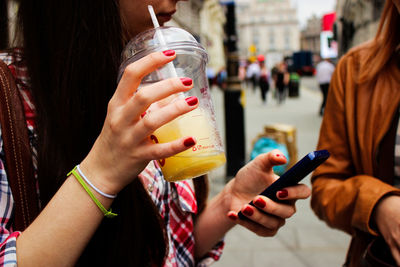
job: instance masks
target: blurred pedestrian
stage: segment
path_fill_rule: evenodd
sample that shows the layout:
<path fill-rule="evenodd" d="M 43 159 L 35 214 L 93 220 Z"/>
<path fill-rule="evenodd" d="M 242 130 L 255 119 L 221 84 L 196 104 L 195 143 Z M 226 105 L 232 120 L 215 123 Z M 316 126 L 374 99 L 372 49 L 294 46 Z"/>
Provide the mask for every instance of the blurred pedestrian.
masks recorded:
<path fill-rule="evenodd" d="M 207 66 L 206 72 L 209 85 L 210 90 L 211 89 L 215 83 L 216 77 L 215 70 L 211 67 Z"/>
<path fill-rule="evenodd" d="M 277 91 L 277 95 L 278 101 L 279 104 L 283 103 L 286 97 L 286 89 L 289 82 L 289 75 L 285 62 L 281 61 L 278 65 L 275 76 L 275 87 Z"/>
<path fill-rule="evenodd" d="M 399 117 L 400 95 L 400 0 L 388 0 L 385 4 L 377 33 L 374 39 L 351 50 L 340 60 L 333 75 L 320 133 L 318 149 L 328 149 L 332 156 L 313 173 L 312 180 L 313 191 L 311 205 L 316 214 L 330 226 L 341 230 L 351 235 L 352 239 L 347 255 L 345 266 L 351 267 L 360 266 L 400 266 L 400 171 L 400 128 Z"/>
<path fill-rule="evenodd" d="M 247 69 L 246 76 L 249 81 L 250 81 L 253 92 L 255 92 L 258 85 L 260 74 L 260 66 L 258 62 L 257 61 L 253 61 L 248 67 Z"/>
<path fill-rule="evenodd" d="M 227 72 L 225 68 L 223 66 L 218 72 L 215 78 L 215 84 L 221 89 L 226 89 L 227 87 Z"/>
<path fill-rule="evenodd" d="M 323 115 L 326 103 L 328 91 L 330 83 L 331 78 L 334 71 L 335 67 L 329 60 L 329 59 L 325 58 L 318 63 L 316 67 L 316 76 L 323 98 L 320 108 L 319 113 L 321 116 Z"/>
<path fill-rule="evenodd" d="M 265 63 L 265 59 L 264 56 L 258 56 L 258 59 L 257 57 L 260 67 L 260 72 L 259 83 L 261 94 L 261 98 L 264 105 L 268 104 L 267 103 L 267 94 L 269 90 L 269 73 Z"/>

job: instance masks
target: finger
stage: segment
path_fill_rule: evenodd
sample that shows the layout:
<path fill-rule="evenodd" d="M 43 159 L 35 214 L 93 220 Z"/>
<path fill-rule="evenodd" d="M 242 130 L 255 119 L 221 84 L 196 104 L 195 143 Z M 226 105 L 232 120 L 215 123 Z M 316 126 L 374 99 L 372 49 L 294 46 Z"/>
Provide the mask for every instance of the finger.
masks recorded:
<path fill-rule="evenodd" d="M 305 199 L 309 197 L 311 193 L 311 189 L 307 186 L 303 184 L 299 184 L 297 185 L 285 188 L 279 191 L 278 191 L 276 195 L 278 199 L 283 200 L 290 200 Z"/>
<path fill-rule="evenodd" d="M 175 59 L 176 55 L 175 51 L 171 50 L 160 52 L 155 52 L 148 55 L 128 65 L 125 69 L 116 91 L 113 98 L 118 102 L 122 101 L 123 102 L 131 96 L 136 90 L 144 77 L 169 62 Z"/>
<path fill-rule="evenodd" d="M 180 99 L 166 106 L 152 112 L 146 114 L 139 123 L 140 123 L 140 127 L 136 133 L 137 134 L 143 136 L 147 136 L 151 134 L 159 128 L 164 125 L 171 121 L 179 116 L 189 112 L 195 109 L 198 105 L 198 101 L 197 97 L 192 96 L 185 99 Z M 174 125 L 170 125 L 171 130 L 177 133 L 179 132 L 179 124 Z M 171 131 L 170 137 L 166 135 L 167 141 L 171 141 L 175 138 Z M 167 142 L 159 140 L 162 142 Z"/>
<path fill-rule="evenodd" d="M 285 164 L 287 161 L 286 157 L 284 156 L 282 152 L 277 149 L 275 149 L 265 154 L 262 154 L 258 156 L 254 159 L 254 164 L 257 164 L 260 169 L 266 171 L 271 171 L 273 166 Z"/>
<path fill-rule="evenodd" d="M 390 248 L 390 250 L 394 260 L 395 260 L 398 266 L 400 266 L 400 257 L 399 248 L 396 246 L 389 246 Z"/>
<path fill-rule="evenodd" d="M 275 202 L 268 198 L 264 196 L 257 196 L 253 201 L 254 206 L 258 208 L 258 210 L 259 210 L 265 213 L 270 214 L 276 217 L 283 218 L 281 219 L 286 219 L 291 217 L 295 214 L 296 210 L 294 203 L 292 204 L 284 204 Z M 265 224 L 261 223 L 259 223 L 263 225 Z"/>
<path fill-rule="evenodd" d="M 151 104 L 157 101 L 161 101 L 164 102 L 162 106 L 175 101 L 181 99 L 176 93 L 187 91 L 193 88 L 193 83 L 192 79 L 188 78 L 169 78 L 171 79 L 166 79 L 148 86 L 141 88 L 130 100 L 127 104 L 125 108 L 125 113 L 128 118 L 137 117 L 145 111 L 146 111 Z M 171 96 L 168 98 L 166 97 Z"/>
<path fill-rule="evenodd" d="M 159 160 L 167 158 L 184 151 L 195 145 L 197 141 L 194 137 L 185 137 L 166 143 L 160 143 L 149 146 L 149 147 L 146 151 L 146 153 L 142 153 L 147 156 L 147 160 Z"/>
<path fill-rule="evenodd" d="M 251 216 L 248 216 L 249 220 L 244 220 L 238 219 L 237 215 L 238 214 L 232 211 L 231 211 L 228 213 L 228 217 L 233 221 L 239 224 L 260 236 L 267 237 L 274 236 L 279 228 L 273 228 L 271 229 L 260 224 L 252 220 Z"/>
<path fill-rule="evenodd" d="M 248 204 L 243 207 L 241 211 L 247 218 L 260 225 L 270 230 L 276 230 L 283 226 L 285 222 L 285 220 L 279 217 L 273 216 L 275 215 L 265 213 L 258 209 Z"/>

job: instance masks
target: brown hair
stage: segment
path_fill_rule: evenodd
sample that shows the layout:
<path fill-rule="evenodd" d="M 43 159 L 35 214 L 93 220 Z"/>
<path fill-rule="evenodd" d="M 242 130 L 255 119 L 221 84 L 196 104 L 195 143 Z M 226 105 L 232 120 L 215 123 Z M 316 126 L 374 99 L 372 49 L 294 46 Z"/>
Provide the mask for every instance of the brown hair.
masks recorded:
<path fill-rule="evenodd" d="M 361 70 L 358 83 L 372 82 L 383 69 L 389 65 L 396 55 L 398 47 L 400 43 L 400 31 L 399 33 L 400 17 L 399 12 L 394 4 L 392 0 L 387 0 L 384 7 L 381 17 L 377 33 L 375 37 L 369 45 L 367 54 L 361 64 Z"/>
<path fill-rule="evenodd" d="M 123 38 L 118 1 L 78 0 L 61 1 L 45 0 L 20 0 L 19 21 L 24 41 L 23 45 L 36 109 L 36 119 L 38 139 L 38 176 L 42 204 L 47 204 L 66 178 L 66 173 L 84 159 L 101 130 L 106 114 L 107 104 L 114 92 L 117 84 L 117 76 L 121 52 L 123 48 Z M 116 218 L 103 221 L 83 253 L 77 266 L 139 266 L 162 265 L 168 249 L 164 223 L 156 207 L 139 179 L 135 180 L 119 193 L 112 206 L 113 211 L 119 214 Z M 199 179 L 196 183 L 204 184 L 204 179 Z"/>

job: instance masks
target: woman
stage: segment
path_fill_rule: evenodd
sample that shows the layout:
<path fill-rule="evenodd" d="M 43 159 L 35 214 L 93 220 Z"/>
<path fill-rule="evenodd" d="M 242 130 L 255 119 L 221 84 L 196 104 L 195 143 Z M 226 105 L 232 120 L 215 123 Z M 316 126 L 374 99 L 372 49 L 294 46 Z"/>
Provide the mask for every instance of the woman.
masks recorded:
<path fill-rule="evenodd" d="M 280 62 L 277 67 L 277 71 L 274 76 L 275 80 L 275 87 L 277 91 L 278 103 L 279 104 L 283 103 L 286 97 L 286 88 L 288 84 L 289 80 L 289 75 L 285 62 Z"/>
<path fill-rule="evenodd" d="M 396 133 L 396 128 L 399 136 L 400 72 L 400 61 L 399 52 L 400 38 L 399 25 L 400 0 L 391 0 L 386 2 L 377 34 L 373 40 L 351 50 L 341 59 L 333 75 L 321 129 L 318 149 L 328 149 L 332 156 L 314 172 L 312 179 L 312 206 L 318 217 L 326 221 L 328 225 L 342 230 L 352 235 L 352 240 L 349 248 L 346 262 L 347 266 L 360 266 L 361 258 L 369 242 L 377 236 L 382 236 L 390 248 L 392 254 L 398 265 L 400 264 L 400 239 L 398 230 L 400 225 L 400 191 L 396 186 L 400 174 L 394 170 L 399 169 L 398 151 L 395 152 L 395 146 L 400 140 Z"/>
<path fill-rule="evenodd" d="M 27 108 L 33 108 L 32 112 L 26 112 L 29 130 L 31 134 L 37 171 L 42 212 L 23 232 L 13 231 L 11 226 L 13 218 L 10 214 L 14 204 L 12 197 L 1 198 L 0 205 L 3 219 L 1 223 L 3 265 L 35 266 L 191 266 L 219 258 L 222 247 L 221 238 L 237 223 L 260 235 L 272 236 L 295 211 L 294 204 L 280 204 L 256 195 L 275 179 L 271 166 L 286 163 L 284 157 L 277 151 L 261 156 L 239 171 L 236 177 L 212 200 L 206 204 L 206 179 L 200 177 L 194 181 L 195 196 L 190 182 L 166 183 L 155 160 L 171 156 L 195 145 L 196 140 L 191 136 L 163 144 L 153 144 L 148 135 L 169 121 L 196 108 L 199 102 L 196 98 L 180 99 L 155 112 L 144 114 L 151 103 L 176 93 L 190 90 L 193 86 L 190 77 L 173 78 L 145 87 L 136 93 L 142 77 L 176 58 L 173 50 L 154 53 L 128 66 L 118 86 L 116 82 L 121 50 L 130 38 L 153 26 L 146 6 L 152 4 L 161 25 L 169 20 L 176 9 L 176 0 L 66 1 L 61 2 L 20 0 L 19 21 L 23 43 L 23 52 L 15 50 L 2 56 L 13 72 Z M 310 193 L 308 187 L 300 185 L 282 190 L 279 194 L 280 198 L 294 200 L 308 197 Z M 119 215 L 111 219 L 103 219 L 105 214 L 98 208 L 101 204 L 106 212 L 111 208 Z M 100 203 L 95 203 L 78 180 L 80 171 L 87 180 L 82 182 Z M 1 163 L 1 180 L 7 190 L 3 194 L 10 195 L 6 173 Z M 252 220 L 240 222 L 236 216 L 240 209 Z M 246 204 L 253 199 L 263 212 Z M 69 172 L 80 162 L 80 169 Z M 4 148 L 0 146 L 1 157 Z"/>

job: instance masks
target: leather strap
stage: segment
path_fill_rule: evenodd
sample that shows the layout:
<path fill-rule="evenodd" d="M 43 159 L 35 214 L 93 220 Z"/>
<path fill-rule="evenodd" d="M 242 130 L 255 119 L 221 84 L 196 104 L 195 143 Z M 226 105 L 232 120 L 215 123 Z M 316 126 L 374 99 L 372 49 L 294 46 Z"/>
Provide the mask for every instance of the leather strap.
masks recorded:
<path fill-rule="evenodd" d="M 13 226 L 15 230 L 23 231 L 35 218 L 39 212 L 38 198 L 36 190 L 32 160 L 32 155 L 29 140 L 28 133 L 22 101 L 18 92 L 13 76 L 5 63 L 0 60 L 0 119 L 3 143 L 5 154 L 6 170 L 13 197 L 15 204 Z"/>

